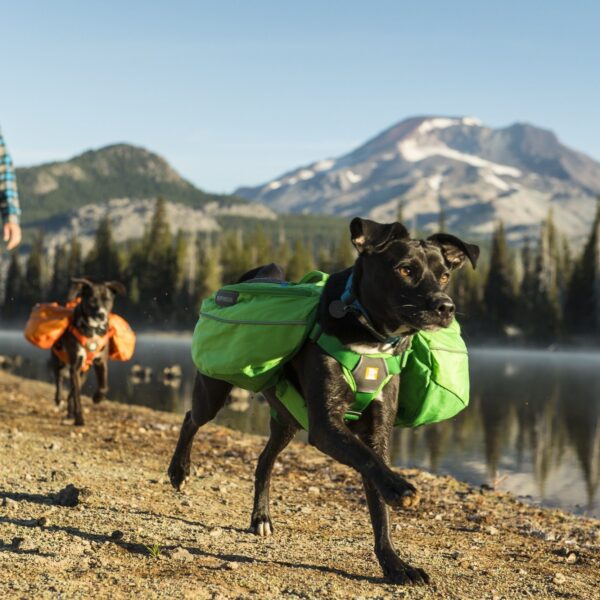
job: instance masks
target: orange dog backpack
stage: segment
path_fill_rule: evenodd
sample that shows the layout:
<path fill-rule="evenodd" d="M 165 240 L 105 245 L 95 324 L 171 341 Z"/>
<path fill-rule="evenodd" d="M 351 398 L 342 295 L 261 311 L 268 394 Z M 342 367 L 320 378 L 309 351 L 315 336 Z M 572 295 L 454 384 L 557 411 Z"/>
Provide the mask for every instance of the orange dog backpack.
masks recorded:
<path fill-rule="evenodd" d="M 50 349 L 66 331 L 70 324 L 72 315 L 74 309 L 74 305 L 63 306 L 56 303 L 42 303 L 34 305 L 26 325 L 24 335 L 29 342 L 38 347 L 44 349 Z"/>
<path fill-rule="evenodd" d="M 131 359 L 135 351 L 136 337 L 128 322 L 117 314 L 111 313 L 109 317 L 109 327 L 112 334 L 109 343 L 109 358 L 113 360 L 123 361 L 127 361 Z"/>

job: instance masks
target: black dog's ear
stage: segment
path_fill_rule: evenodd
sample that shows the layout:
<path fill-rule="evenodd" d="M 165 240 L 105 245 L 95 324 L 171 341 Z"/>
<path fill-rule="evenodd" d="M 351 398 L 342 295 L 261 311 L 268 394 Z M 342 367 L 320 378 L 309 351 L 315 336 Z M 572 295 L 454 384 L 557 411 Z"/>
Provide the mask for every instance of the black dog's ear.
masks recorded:
<path fill-rule="evenodd" d="M 93 282 L 86 278 L 72 278 L 71 280 L 71 284 L 76 285 L 80 287 L 84 287 L 87 286 L 91 287 L 94 285 Z"/>
<path fill-rule="evenodd" d="M 426 239 L 428 241 L 437 245 L 441 248 L 443 256 L 450 268 L 454 270 L 462 267 L 468 257 L 473 268 L 475 268 L 480 254 L 479 246 L 467 243 L 452 235 L 444 233 L 437 233 Z"/>
<path fill-rule="evenodd" d="M 69 301 L 81 296 L 83 289 L 87 287 L 91 288 L 93 286 L 93 282 L 92 282 L 86 278 L 72 278 L 70 288 L 67 297 Z"/>
<path fill-rule="evenodd" d="M 127 295 L 126 287 L 120 282 L 118 281 L 110 281 L 105 283 L 105 285 L 115 294 Z"/>
<path fill-rule="evenodd" d="M 408 239 L 409 235 L 408 231 L 401 223 L 397 222 L 389 224 L 382 224 L 366 219 L 354 218 L 350 224 L 351 241 L 359 253 L 368 252 L 381 252 L 391 241 L 402 239 Z"/>

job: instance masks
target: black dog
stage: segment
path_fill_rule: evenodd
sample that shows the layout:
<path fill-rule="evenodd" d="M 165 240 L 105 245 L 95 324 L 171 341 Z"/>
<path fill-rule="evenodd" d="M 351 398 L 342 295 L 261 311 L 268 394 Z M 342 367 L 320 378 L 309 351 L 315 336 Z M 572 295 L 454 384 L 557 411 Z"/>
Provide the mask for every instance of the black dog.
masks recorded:
<path fill-rule="evenodd" d="M 359 254 L 353 268 L 331 275 L 322 294 L 318 318 L 324 332 L 337 336 L 345 346 L 366 352 L 400 352 L 410 344 L 410 336 L 420 329 L 432 330 L 449 326 L 454 317 L 455 305 L 445 291 L 452 271 L 462 266 L 467 258 L 475 268 L 480 249 L 448 234 L 436 234 L 425 240 L 413 240 L 401 223 L 383 224 L 356 218 L 350 225 L 351 239 Z M 374 531 L 376 555 L 386 577 L 395 583 L 428 583 L 429 577 L 423 570 L 411 566 L 398 556 L 391 540 L 387 505 L 395 507 L 411 507 L 419 502 L 416 488 L 390 468 L 389 446 L 398 403 L 399 375 L 393 378 L 357 421 L 346 424 L 343 417 L 355 398 L 343 378 L 340 365 L 309 340 L 287 366 L 286 376 L 295 384 L 305 398 L 309 414 L 309 442 L 326 454 L 358 471 L 362 477 Z M 169 470 L 170 481 L 179 490 L 189 475 L 192 440 L 199 427 L 214 418 L 225 402 L 231 386 L 227 383 L 198 374 L 193 393 L 192 410 L 186 414 Z M 277 412 L 279 418 L 270 420 L 271 436 L 259 459 L 255 476 L 255 495 L 250 529 L 258 535 L 271 535 L 273 528 L 269 508 L 269 489 L 271 472 L 277 456 L 293 438 L 298 425 L 270 390 L 264 395 Z M 344 291 L 347 280 L 353 272 L 353 294 L 363 306 L 368 317 L 349 311 L 342 315 L 334 308 Z M 241 280 L 255 278 L 284 278 L 281 269 L 274 264 L 247 273 Z M 402 340 L 394 346 L 386 340 L 399 335 Z"/>
<path fill-rule="evenodd" d="M 60 406 L 62 391 L 62 381 L 65 370 L 69 368 L 71 387 L 68 397 L 68 418 L 74 418 L 75 425 L 84 425 L 83 413 L 81 403 L 81 390 L 87 370 L 93 365 L 96 375 L 98 388 L 93 397 L 95 403 L 102 401 L 108 392 L 108 357 L 110 336 L 109 317 L 112 310 L 116 293 L 125 294 L 125 287 L 119 282 L 94 283 L 87 279 L 72 279 L 73 287 L 69 295 L 70 300 L 80 297 L 80 301 L 75 307 L 71 324 L 67 330 L 52 348 L 51 363 L 54 372 L 56 386 L 55 403 Z"/>

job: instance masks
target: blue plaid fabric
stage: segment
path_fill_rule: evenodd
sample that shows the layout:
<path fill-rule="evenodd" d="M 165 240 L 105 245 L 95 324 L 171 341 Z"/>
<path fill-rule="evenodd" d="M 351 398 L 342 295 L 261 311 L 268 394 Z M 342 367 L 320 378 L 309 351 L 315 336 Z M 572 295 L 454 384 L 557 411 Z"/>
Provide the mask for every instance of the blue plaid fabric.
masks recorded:
<path fill-rule="evenodd" d="M 0 133 L 0 211 L 3 222 L 18 222 L 21 213 L 19 205 L 18 193 L 15 172 L 12 160 L 6 148 L 1 130 Z"/>

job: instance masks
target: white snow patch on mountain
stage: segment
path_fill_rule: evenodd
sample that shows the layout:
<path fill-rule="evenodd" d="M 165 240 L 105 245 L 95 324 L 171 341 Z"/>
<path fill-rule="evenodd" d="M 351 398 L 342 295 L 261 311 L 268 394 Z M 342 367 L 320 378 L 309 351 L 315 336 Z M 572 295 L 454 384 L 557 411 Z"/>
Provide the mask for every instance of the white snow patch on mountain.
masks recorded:
<path fill-rule="evenodd" d="M 321 172 L 329 170 L 336 164 L 336 159 L 325 159 L 320 161 L 319 161 L 312 165 L 312 169 L 316 172 Z"/>
<path fill-rule="evenodd" d="M 353 172 L 352 170 L 347 170 L 346 172 L 346 176 L 349 182 L 353 184 L 356 183 L 360 182 L 362 180 L 362 176 Z"/>
<path fill-rule="evenodd" d="M 487 182 L 499 189 L 505 191 L 509 191 L 510 187 L 506 182 L 501 179 L 496 175 L 492 172 L 486 171 L 483 174 L 483 179 Z"/>
<path fill-rule="evenodd" d="M 302 180 L 307 180 L 312 178 L 315 174 L 315 172 L 309 169 L 303 169 L 298 173 L 298 177 Z"/>
<path fill-rule="evenodd" d="M 438 173 L 428 178 L 427 182 L 430 188 L 434 191 L 439 191 L 443 179 L 443 175 Z"/>
<path fill-rule="evenodd" d="M 453 118 L 438 117 L 436 118 L 426 119 L 420 124 L 416 130 L 418 134 L 425 134 L 437 129 L 444 129 L 449 127 L 462 125 L 471 126 L 481 126 L 481 121 L 473 117 L 467 117 L 459 119 Z"/>
<path fill-rule="evenodd" d="M 506 175 L 514 177 L 520 177 L 522 172 L 518 169 L 513 167 L 492 162 L 475 155 L 467 154 L 451 148 L 440 142 L 426 143 L 421 144 L 419 139 L 410 138 L 403 141 L 398 144 L 398 149 L 405 160 L 412 162 L 417 162 L 433 156 L 441 156 L 466 163 L 479 168 L 488 168 L 498 175 Z"/>

